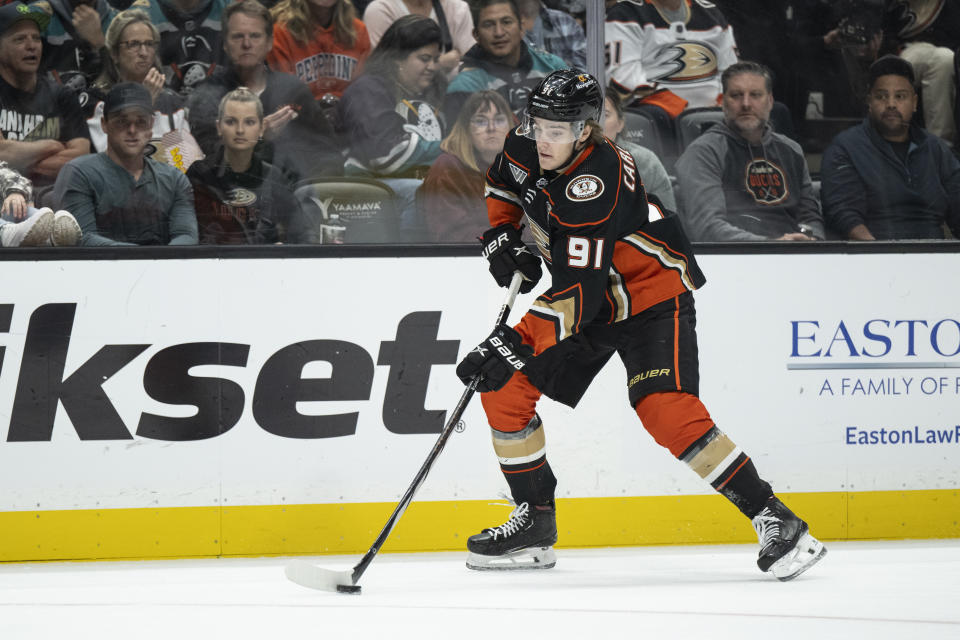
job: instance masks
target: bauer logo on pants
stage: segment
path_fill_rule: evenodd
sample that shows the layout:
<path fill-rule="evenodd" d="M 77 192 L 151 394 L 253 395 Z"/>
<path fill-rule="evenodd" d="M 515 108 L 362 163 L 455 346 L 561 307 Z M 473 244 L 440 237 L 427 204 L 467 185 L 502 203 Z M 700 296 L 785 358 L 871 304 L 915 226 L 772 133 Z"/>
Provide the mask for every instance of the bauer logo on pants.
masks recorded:
<path fill-rule="evenodd" d="M 591 175 L 583 175 L 571 181 L 567 187 L 566 194 L 569 199 L 573 201 L 586 201 L 594 199 L 601 195 L 604 189 L 603 183 L 598 177 Z"/>

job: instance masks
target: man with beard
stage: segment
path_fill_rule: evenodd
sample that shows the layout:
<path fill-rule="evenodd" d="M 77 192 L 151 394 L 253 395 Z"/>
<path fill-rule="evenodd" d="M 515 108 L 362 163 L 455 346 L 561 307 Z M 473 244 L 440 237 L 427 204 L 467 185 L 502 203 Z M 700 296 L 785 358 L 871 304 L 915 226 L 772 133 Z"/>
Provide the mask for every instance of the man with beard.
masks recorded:
<path fill-rule="evenodd" d="M 911 122 L 918 105 L 913 66 L 898 56 L 889 55 L 880 58 L 869 68 L 868 115 L 863 123 L 839 134 L 824 153 L 822 193 L 826 223 L 843 237 L 855 240 L 918 239 L 941 239 L 945 237 L 944 222 L 956 236 L 960 238 L 960 163 L 943 140 Z"/>
<path fill-rule="evenodd" d="M 724 121 L 709 129 L 686 148 L 675 167 L 678 179 L 678 201 L 681 216 L 692 239 L 696 241 L 804 241 L 824 239 L 824 226 L 803 151 L 796 142 L 771 130 L 769 119 L 773 103 L 771 72 L 761 64 L 744 61 L 729 66 L 721 76 Z"/>

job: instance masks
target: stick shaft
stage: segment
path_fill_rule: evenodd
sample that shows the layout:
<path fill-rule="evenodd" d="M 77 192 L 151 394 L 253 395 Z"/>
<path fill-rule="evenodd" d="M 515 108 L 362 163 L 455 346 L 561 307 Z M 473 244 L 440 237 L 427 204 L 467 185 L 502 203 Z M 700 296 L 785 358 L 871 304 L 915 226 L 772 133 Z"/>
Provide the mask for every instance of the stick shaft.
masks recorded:
<path fill-rule="evenodd" d="M 355 585 L 387 539 L 398 521 L 412 501 L 416 492 L 425 480 L 433 464 L 442 451 L 454 428 L 461 418 L 467 406 L 475 393 L 479 378 L 473 378 L 464 391 L 429 454 L 377 538 L 358 564 L 353 567 L 352 580 Z M 517 296 L 522 279 L 520 272 L 515 272 L 505 300 L 499 311 L 495 327 L 506 321 Z"/>

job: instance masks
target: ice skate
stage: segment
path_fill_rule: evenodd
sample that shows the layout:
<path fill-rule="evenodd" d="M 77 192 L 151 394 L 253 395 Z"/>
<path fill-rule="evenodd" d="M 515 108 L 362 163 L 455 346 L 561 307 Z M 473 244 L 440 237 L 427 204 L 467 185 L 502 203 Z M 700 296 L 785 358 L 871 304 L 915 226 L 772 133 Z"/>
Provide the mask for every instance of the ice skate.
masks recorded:
<path fill-rule="evenodd" d="M 468 568 L 476 570 L 524 570 L 552 568 L 556 563 L 556 556 L 551 546 L 557 541 L 557 534 L 554 508 L 532 508 L 525 502 L 517 506 L 506 523 L 497 527 L 487 529 L 469 538 L 467 545 L 469 553 L 466 563 Z"/>
<path fill-rule="evenodd" d="M 826 553 L 826 547 L 810 534 L 807 523 L 796 516 L 777 497 L 771 497 L 762 511 L 752 520 L 761 547 L 757 564 L 762 571 L 772 573 L 779 581 L 788 581 L 798 576 L 819 561 Z"/>

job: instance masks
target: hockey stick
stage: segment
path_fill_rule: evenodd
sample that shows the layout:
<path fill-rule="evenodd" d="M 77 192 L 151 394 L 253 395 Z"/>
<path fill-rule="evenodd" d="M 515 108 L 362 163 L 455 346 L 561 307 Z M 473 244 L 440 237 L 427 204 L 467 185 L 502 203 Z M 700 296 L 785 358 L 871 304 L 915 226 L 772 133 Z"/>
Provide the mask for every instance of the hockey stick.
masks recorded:
<path fill-rule="evenodd" d="M 286 577 L 296 583 L 309 588 L 346 593 L 360 593 L 361 587 L 357 584 L 360 578 L 381 548 L 397 523 L 413 499 L 416 492 L 422 484 L 476 391 L 479 377 L 475 377 L 467 386 L 432 449 L 377 538 L 358 564 L 351 570 L 335 571 L 319 567 L 305 561 L 293 561 L 285 567 Z M 498 314 L 495 326 L 503 324 L 507 319 L 521 285 L 522 277 L 519 271 L 514 273 L 506 298 Z"/>

